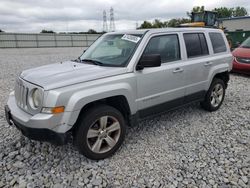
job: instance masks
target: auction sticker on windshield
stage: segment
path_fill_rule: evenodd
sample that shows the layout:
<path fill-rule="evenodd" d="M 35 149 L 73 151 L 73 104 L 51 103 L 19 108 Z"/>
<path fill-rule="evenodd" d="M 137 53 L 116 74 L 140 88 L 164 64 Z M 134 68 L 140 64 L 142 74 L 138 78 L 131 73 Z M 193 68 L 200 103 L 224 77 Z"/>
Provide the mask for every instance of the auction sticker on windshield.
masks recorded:
<path fill-rule="evenodd" d="M 124 34 L 121 39 L 136 43 L 142 38 L 135 36 L 132 35 Z"/>

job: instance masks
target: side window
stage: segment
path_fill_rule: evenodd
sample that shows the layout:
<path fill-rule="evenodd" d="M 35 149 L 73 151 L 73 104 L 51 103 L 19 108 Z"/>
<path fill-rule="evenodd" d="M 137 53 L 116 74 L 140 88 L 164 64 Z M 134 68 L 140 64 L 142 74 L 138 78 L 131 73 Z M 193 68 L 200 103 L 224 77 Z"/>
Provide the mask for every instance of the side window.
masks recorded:
<path fill-rule="evenodd" d="M 151 38 L 146 47 L 144 51 L 143 55 L 158 54 L 160 54 L 162 63 L 173 61 L 180 60 L 180 50 L 178 36 L 174 34 L 169 34 L 171 35 L 158 36 Z"/>
<path fill-rule="evenodd" d="M 214 53 L 226 52 L 225 51 L 227 50 L 224 39 L 223 38 L 221 33 L 217 33 L 214 32 L 210 33 L 209 32 L 210 39 L 212 43 Z"/>
<path fill-rule="evenodd" d="M 190 58 L 200 56 L 207 55 L 209 54 L 206 40 L 205 35 L 202 33 L 185 33 L 184 36 L 185 46 L 186 44 L 187 56 Z"/>

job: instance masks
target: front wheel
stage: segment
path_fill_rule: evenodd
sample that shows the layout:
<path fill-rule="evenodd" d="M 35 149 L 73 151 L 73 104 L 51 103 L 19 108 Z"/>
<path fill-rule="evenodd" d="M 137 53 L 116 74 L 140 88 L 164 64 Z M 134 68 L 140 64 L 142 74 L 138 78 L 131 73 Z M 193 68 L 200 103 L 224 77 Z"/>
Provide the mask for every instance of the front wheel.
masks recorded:
<path fill-rule="evenodd" d="M 210 111 L 215 111 L 220 108 L 224 99 L 226 86 L 225 85 L 224 81 L 220 79 L 216 78 L 212 81 L 212 83 L 210 87 L 205 96 L 204 102 L 203 100 L 201 103 L 201 105 L 205 110 Z"/>
<path fill-rule="evenodd" d="M 90 109 L 87 113 L 83 114 L 79 122 L 78 129 L 76 130 L 74 138 L 76 146 L 77 146 L 80 152 L 88 158 L 95 160 L 106 158 L 113 154 L 121 145 L 124 139 L 125 135 L 126 127 L 124 118 L 122 114 L 116 109 L 110 106 L 104 105 L 100 105 Z"/>

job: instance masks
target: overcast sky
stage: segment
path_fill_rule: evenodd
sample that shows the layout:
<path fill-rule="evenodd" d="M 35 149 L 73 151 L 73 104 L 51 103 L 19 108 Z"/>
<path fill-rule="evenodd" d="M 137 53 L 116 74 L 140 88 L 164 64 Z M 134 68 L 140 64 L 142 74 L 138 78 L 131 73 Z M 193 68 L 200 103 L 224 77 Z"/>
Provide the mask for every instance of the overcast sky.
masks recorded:
<path fill-rule="evenodd" d="M 219 7 L 224 6 L 228 7 L 243 6 L 250 12 L 250 5 L 249 0 L 0 0 L 0 29 L 1 29 L 7 32 L 39 32 L 43 29 L 52 30 L 59 32 L 66 31 L 86 31 L 91 28 L 101 32 L 103 28 L 102 20 L 103 10 L 106 10 L 109 18 L 109 10 L 111 6 L 114 8 L 114 13 L 116 30 L 131 29 L 135 29 L 136 23 L 141 24 L 143 20 L 152 20 L 156 18 L 163 20 L 167 20 L 173 18 L 186 17 L 186 12 L 191 10 L 193 6 L 197 6 L 204 5 L 207 10 L 213 9 L 215 7 Z"/>

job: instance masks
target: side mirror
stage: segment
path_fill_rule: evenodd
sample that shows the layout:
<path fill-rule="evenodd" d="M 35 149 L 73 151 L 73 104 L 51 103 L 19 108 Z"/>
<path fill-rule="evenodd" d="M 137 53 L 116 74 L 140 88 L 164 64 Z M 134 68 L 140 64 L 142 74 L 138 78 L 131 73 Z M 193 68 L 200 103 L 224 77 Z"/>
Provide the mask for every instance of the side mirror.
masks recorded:
<path fill-rule="evenodd" d="M 236 43 L 236 47 L 240 47 L 241 44 L 238 40 Z"/>
<path fill-rule="evenodd" d="M 157 67 L 161 66 L 161 58 L 160 54 L 151 54 L 149 55 L 143 55 L 139 61 L 139 63 L 137 65 L 136 70 L 141 70 L 145 68 L 146 67 Z"/>

